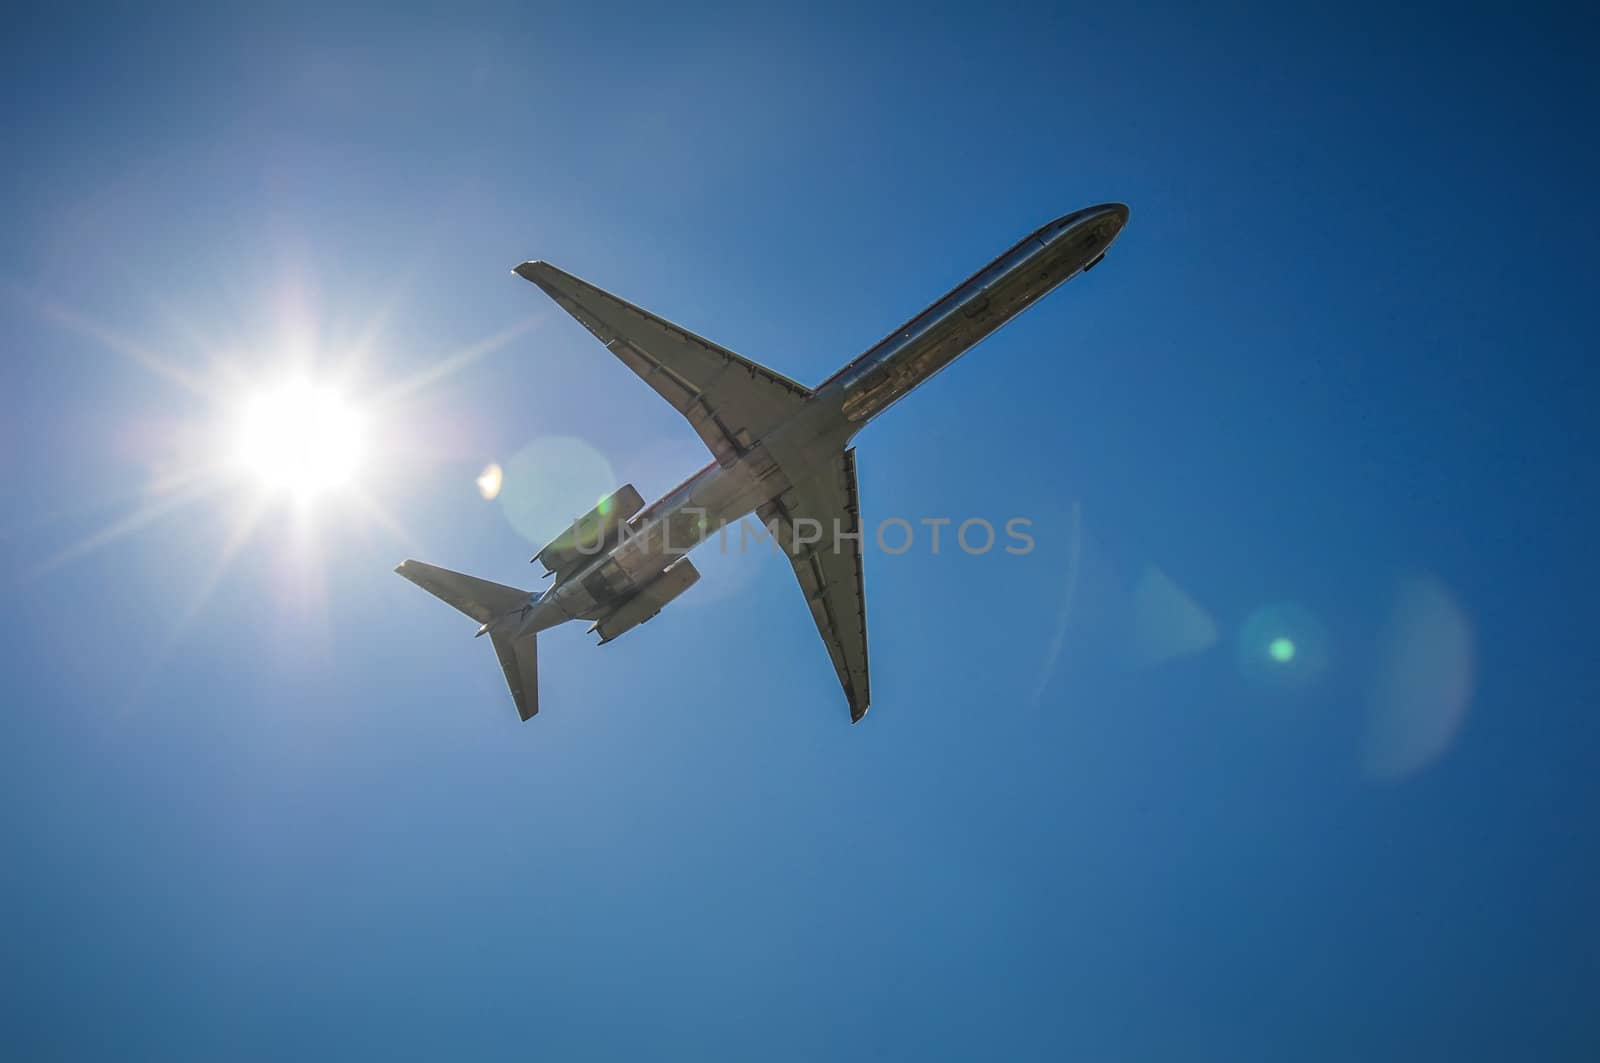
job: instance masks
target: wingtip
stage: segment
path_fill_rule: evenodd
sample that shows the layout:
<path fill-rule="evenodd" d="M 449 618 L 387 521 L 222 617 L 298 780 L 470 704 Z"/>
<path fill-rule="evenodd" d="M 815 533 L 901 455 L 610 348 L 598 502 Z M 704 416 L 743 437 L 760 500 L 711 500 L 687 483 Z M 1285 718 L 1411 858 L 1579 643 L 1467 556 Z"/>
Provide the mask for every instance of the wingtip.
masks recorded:
<path fill-rule="evenodd" d="M 512 272 L 531 282 L 535 281 L 538 271 L 548 265 L 541 260 L 527 260 L 512 268 Z"/>

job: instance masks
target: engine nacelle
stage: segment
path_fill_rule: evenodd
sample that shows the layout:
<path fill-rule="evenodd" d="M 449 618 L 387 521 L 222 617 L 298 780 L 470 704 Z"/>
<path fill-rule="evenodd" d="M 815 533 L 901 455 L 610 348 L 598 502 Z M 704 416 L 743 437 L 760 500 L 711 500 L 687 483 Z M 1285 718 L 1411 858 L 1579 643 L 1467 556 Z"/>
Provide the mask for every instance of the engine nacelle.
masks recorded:
<path fill-rule="evenodd" d="M 663 571 L 661 575 L 592 626 L 589 631 L 600 633 L 602 645 L 657 615 L 665 605 L 680 595 L 699 579 L 699 573 L 685 556 Z"/>
<path fill-rule="evenodd" d="M 573 523 L 569 528 L 543 548 L 532 560 L 543 563 L 547 570 L 562 579 L 573 569 L 597 556 L 617 541 L 626 522 L 643 508 L 645 502 L 632 484 L 626 484 L 601 501 L 593 510 Z"/>

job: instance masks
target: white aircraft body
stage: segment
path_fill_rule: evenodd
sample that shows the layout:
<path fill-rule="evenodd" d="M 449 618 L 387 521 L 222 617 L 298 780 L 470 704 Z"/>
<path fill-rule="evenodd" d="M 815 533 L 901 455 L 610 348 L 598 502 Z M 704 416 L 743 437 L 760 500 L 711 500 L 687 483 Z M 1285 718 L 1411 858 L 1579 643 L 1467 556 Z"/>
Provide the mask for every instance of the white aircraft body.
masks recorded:
<path fill-rule="evenodd" d="M 479 622 L 478 635 L 489 634 L 523 721 L 538 713 L 536 634 L 570 620 L 588 620 L 604 644 L 653 617 L 699 578 L 687 552 L 753 512 L 785 549 L 842 686 L 853 722 L 865 716 L 870 698 L 856 454 L 849 441 L 865 424 L 1059 284 L 1095 266 L 1126 223 L 1128 211 L 1122 204 L 1104 204 L 1065 215 L 1038 229 L 815 388 L 806 387 L 541 261 L 525 262 L 514 271 L 542 289 L 689 421 L 714 456 L 712 462 L 649 506 L 630 483 L 618 489 L 534 556 L 555 580 L 544 592 L 528 592 L 407 559 L 395 571 Z"/>

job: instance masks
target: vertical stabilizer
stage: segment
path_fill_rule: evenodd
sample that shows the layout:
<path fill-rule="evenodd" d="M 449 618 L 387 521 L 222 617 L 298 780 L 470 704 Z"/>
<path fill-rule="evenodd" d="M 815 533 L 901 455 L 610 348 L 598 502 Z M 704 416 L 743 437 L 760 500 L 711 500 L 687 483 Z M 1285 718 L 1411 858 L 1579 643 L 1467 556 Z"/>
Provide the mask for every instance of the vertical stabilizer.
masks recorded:
<path fill-rule="evenodd" d="M 536 635 L 531 633 L 515 638 L 496 634 L 491 637 L 521 719 L 527 721 L 538 712 Z"/>

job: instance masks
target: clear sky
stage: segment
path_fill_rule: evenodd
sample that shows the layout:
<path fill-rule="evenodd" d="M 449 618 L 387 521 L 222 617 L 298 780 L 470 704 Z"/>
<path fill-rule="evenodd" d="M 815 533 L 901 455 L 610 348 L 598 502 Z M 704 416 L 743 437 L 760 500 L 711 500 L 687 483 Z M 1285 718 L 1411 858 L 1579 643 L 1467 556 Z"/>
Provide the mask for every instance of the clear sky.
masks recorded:
<path fill-rule="evenodd" d="M 1600 955 L 1596 670 L 1593 24 L 1520 4 L 1507 12 L 1238 8 L 1216 17 L 1119 4 L 1042 14 L 915 6 L 900 12 L 399 12 L 13 21 L 3 40 L 0 308 L 1 1035 L 16 1058 L 1594 1059 Z M 576 625 L 541 638 L 543 713 L 523 726 L 473 624 L 390 573 L 408 555 L 525 587 L 557 502 L 632 482 L 653 498 L 707 459 L 685 423 L 509 267 L 543 257 L 803 382 L 817 382 L 1033 227 L 1107 199 L 1129 203 L 1132 221 L 1110 253 L 857 438 L 864 517 L 1031 519 L 1031 555 L 867 551 L 873 711 L 855 728 L 786 563 L 701 549 L 702 582 L 650 624 L 598 650 Z M 273 493 L 230 461 L 249 398 L 300 372 L 360 413 L 366 456 L 351 481 L 307 501 Z M 473 481 L 491 461 L 507 470 L 501 497 L 486 502 Z"/>

